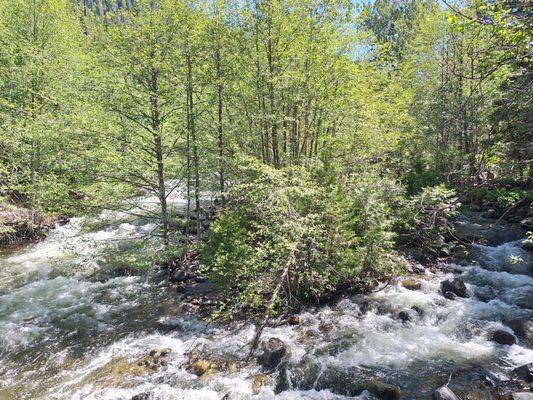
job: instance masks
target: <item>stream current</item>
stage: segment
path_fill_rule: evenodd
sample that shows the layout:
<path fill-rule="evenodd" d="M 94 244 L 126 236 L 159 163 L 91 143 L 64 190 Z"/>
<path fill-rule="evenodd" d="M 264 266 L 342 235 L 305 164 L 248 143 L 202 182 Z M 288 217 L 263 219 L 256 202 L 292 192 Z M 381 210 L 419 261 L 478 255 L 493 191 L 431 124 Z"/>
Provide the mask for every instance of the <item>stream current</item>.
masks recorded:
<path fill-rule="evenodd" d="M 289 350 L 278 373 L 263 376 L 258 365 L 226 369 L 197 377 L 186 368 L 191 350 L 198 351 L 220 360 L 242 359 L 247 352 L 243 346 L 253 338 L 254 326 L 246 325 L 237 330 L 207 324 L 180 311 L 179 298 L 163 271 L 118 272 L 102 263 L 102 255 L 111 243 L 118 252 L 154 229 L 149 222 L 121 222 L 117 213 L 104 212 L 96 219 L 115 223 L 89 226 L 87 218 L 76 218 L 56 229 L 43 241 L 0 253 L 0 400 L 37 399 L 125 399 L 187 400 L 274 399 L 373 399 L 372 395 L 359 389 L 359 382 L 375 379 L 399 386 L 405 399 L 430 399 L 434 390 L 450 380 L 450 386 L 459 396 L 511 379 L 513 368 L 533 361 L 533 351 L 523 336 L 513 345 L 499 345 L 490 340 L 489 334 L 496 329 L 510 330 L 516 321 L 528 323 L 533 317 L 533 254 L 520 248 L 520 239 L 493 246 L 473 245 L 467 258 L 408 277 L 422 283 L 418 290 L 406 290 L 400 279 L 379 292 L 368 295 L 347 297 L 327 306 L 310 309 L 300 315 L 301 325 L 266 327 L 262 338 L 280 338 Z M 472 297 L 447 300 L 440 292 L 440 282 L 454 276 L 462 277 Z M 153 349 L 171 350 L 157 369 L 143 369 L 134 363 Z M 414 308 L 418 311 L 411 321 L 402 322 L 397 313 Z"/>

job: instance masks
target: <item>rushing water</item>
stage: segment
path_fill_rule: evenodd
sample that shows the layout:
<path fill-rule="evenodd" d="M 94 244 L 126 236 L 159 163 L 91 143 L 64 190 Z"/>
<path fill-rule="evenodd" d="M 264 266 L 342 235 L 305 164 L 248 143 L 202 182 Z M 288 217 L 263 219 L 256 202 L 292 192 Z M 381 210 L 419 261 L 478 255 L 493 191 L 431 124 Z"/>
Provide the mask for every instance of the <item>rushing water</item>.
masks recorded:
<path fill-rule="evenodd" d="M 119 252 L 120 245 L 147 234 L 154 228 L 148 223 L 116 222 L 116 216 L 104 213 L 99 219 L 115 221 L 110 226 L 87 229 L 87 219 L 73 219 L 70 223 L 55 230 L 42 242 L 0 254 L 0 399 L 130 399 L 137 394 L 150 393 L 150 399 L 356 399 L 373 398 L 366 392 L 360 393 L 360 383 L 376 378 L 401 387 L 405 398 L 430 399 L 432 391 L 452 377 L 450 385 L 461 395 L 483 381 L 506 381 L 514 367 L 533 361 L 533 353 L 523 337 L 513 346 L 496 345 L 487 335 L 496 328 L 510 331 L 511 320 L 526 321 L 532 317 L 533 280 L 531 254 L 520 248 L 520 241 L 509 242 L 495 247 L 473 246 L 469 261 L 446 265 L 415 277 L 421 282 L 420 290 L 406 290 L 399 281 L 372 295 L 346 298 L 332 305 L 309 310 L 301 315 L 301 326 L 268 327 L 263 334 L 263 338 L 278 337 L 288 346 L 289 353 L 279 372 L 268 376 L 259 375 L 260 367 L 256 365 L 213 372 L 199 378 L 186 369 L 190 352 L 200 352 L 218 360 L 241 360 L 247 351 L 242 347 L 253 338 L 254 328 L 246 325 L 235 331 L 208 325 L 181 312 L 179 297 L 162 272 L 117 271 L 105 265 L 103 255 L 111 242 Z M 440 282 L 456 274 L 463 278 L 473 296 L 465 299 L 447 300 L 439 291 Z M 163 365 L 152 370 L 140 367 L 135 363 L 153 349 L 171 349 Z M 410 322 L 401 322 L 397 312 L 414 307 L 419 310 Z M 512 255 L 522 260 L 517 263 L 509 261 Z"/>

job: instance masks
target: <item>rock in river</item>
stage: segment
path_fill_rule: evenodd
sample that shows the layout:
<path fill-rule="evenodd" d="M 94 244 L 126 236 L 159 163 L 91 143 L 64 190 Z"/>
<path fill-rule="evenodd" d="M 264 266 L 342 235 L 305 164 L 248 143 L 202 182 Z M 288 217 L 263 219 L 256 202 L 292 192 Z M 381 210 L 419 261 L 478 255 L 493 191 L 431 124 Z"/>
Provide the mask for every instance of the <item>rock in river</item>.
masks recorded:
<path fill-rule="evenodd" d="M 514 369 L 513 371 L 519 376 L 527 382 L 531 383 L 532 381 L 533 383 L 533 363 L 528 363 L 530 364 L 526 364 Z"/>
<path fill-rule="evenodd" d="M 460 400 L 458 396 L 453 393 L 453 391 L 446 386 L 442 386 L 434 392 L 433 396 L 434 400 Z"/>
<path fill-rule="evenodd" d="M 454 293 L 456 296 L 466 298 L 464 297 L 469 297 L 466 286 L 462 279 L 458 278 L 449 279 L 441 282 L 441 289 L 443 294 L 446 294 L 448 292 Z"/>
<path fill-rule="evenodd" d="M 381 400 L 400 400 L 402 397 L 402 393 L 399 387 L 391 384 L 386 383 L 376 379 L 373 379 L 370 383 L 368 387 L 368 391 L 376 396 Z"/>
<path fill-rule="evenodd" d="M 286 353 L 286 347 L 283 341 L 277 338 L 271 338 L 264 342 L 263 348 L 263 352 L 258 358 L 258 363 L 266 369 L 271 370 L 275 369 L 279 364 Z"/>
<path fill-rule="evenodd" d="M 490 340 L 491 340 L 499 344 L 506 345 L 512 345 L 516 343 L 516 337 L 511 333 L 505 330 L 500 329 L 495 331 L 490 335 Z"/>
<path fill-rule="evenodd" d="M 407 279 L 402 282 L 402 286 L 407 289 L 410 290 L 419 290 L 421 287 L 421 282 L 417 281 L 413 279 Z"/>

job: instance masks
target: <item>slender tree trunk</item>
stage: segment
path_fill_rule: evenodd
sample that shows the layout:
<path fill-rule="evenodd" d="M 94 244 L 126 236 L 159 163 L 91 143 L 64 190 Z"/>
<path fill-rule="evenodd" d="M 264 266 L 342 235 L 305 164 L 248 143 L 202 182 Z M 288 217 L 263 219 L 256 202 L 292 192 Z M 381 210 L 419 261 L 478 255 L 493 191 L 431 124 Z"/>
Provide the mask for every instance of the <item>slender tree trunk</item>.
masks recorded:
<path fill-rule="evenodd" d="M 224 149 L 223 126 L 223 89 L 221 67 L 221 60 L 219 47 L 217 48 L 215 54 L 215 62 L 217 81 L 217 120 L 219 164 L 219 188 L 223 205 L 225 202 L 225 197 L 224 192 L 225 192 L 224 169 Z"/>
<path fill-rule="evenodd" d="M 170 245 L 169 224 L 165 181 L 164 162 L 162 141 L 160 116 L 158 94 L 158 74 L 156 70 L 152 70 L 150 77 L 150 89 L 151 125 L 153 137 L 154 152 L 156 157 L 157 181 L 158 197 L 160 205 L 161 221 L 161 228 L 165 249 L 168 249 Z"/>
<path fill-rule="evenodd" d="M 279 144 L 278 139 L 276 107 L 275 90 L 274 80 L 275 76 L 275 71 L 273 59 L 273 46 L 270 31 L 269 36 L 267 44 L 267 54 L 269 73 L 268 91 L 270 110 L 270 118 L 272 141 L 272 145 L 273 163 L 275 167 L 280 167 L 279 150 Z"/>
<path fill-rule="evenodd" d="M 200 185 L 199 162 L 198 148 L 197 144 L 195 120 L 194 108 L 193 85 L 192 62 L 190 53 L 187 49 L 186 55 L 187 71 L 187 88 L 189 125 L 190 137 L 190 144 L 192 147 L 192 162 L 194 169 L 194 190 L 196 214 L 196 237 L 199 241 L 201 232 L 200 197 Z"/>

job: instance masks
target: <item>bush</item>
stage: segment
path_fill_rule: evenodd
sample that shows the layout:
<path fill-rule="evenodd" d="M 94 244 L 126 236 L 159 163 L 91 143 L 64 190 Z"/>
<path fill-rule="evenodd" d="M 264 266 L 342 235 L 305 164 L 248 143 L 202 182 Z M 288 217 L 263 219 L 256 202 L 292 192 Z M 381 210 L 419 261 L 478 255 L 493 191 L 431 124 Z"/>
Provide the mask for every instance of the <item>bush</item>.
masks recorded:
<path fill-rule="evenodd" d="M 476 198 L 480 199 L 482 204 L 492 204 L 500 208 L 508 208 L 514 206 L 518 202 L 524 199 L 533 200 L 533 194 L 520 188 L 515 187 L 510 189 L 502 188 L 495 189 L 483 188 L 479 188 L 474 192 Z"/>
<path fill-rule="evenodd" d="M 220 287 L 225 299 L 219 311 L 223 316 L 230 317 L 243 310 L 247 315 L 256 315 L 264 310 L 275 287 L 281 282 L 281 290 L 272 307 L 272 314 L 278 314 L 303 302 L 319 299 L 322 295 L 341 289 L 359 290 L 371 287 L 376 281 L 392 271 L 397 265 L 392 253 L 393 235 L 389 228 L 393 225 L 389 219 L 391 190 L 382 184 L 379 191 L 374 188 L 376 179 L 347 179 L 342 188 L 318 185 L 303 168 L 292 167 L 278 170 L 250 161 L 243 169 L 245 176 L 244 183 L 233 187 L 229 193 L 227 206 L 210 230 L 207 242 L 201 250 L 206 275 Z"/>
<path fill-rule="evenodd" d="M 396 228 L 400 233 L 399 238 L 399 242 L 404 245 L 420 246 L 434 253 L 450 246 L 447 239 L 452 235 L 453 227 L 453 221 L 458 214 L 457 208 L 461 205 L 457 200 L 455 191 L 447 188 L 442 185 L 424 188 L 419 194 L 415 195 L 408 200 L 404 206 L 400 208 L 402 216 L 398 220 L 399 222 Z"/>

